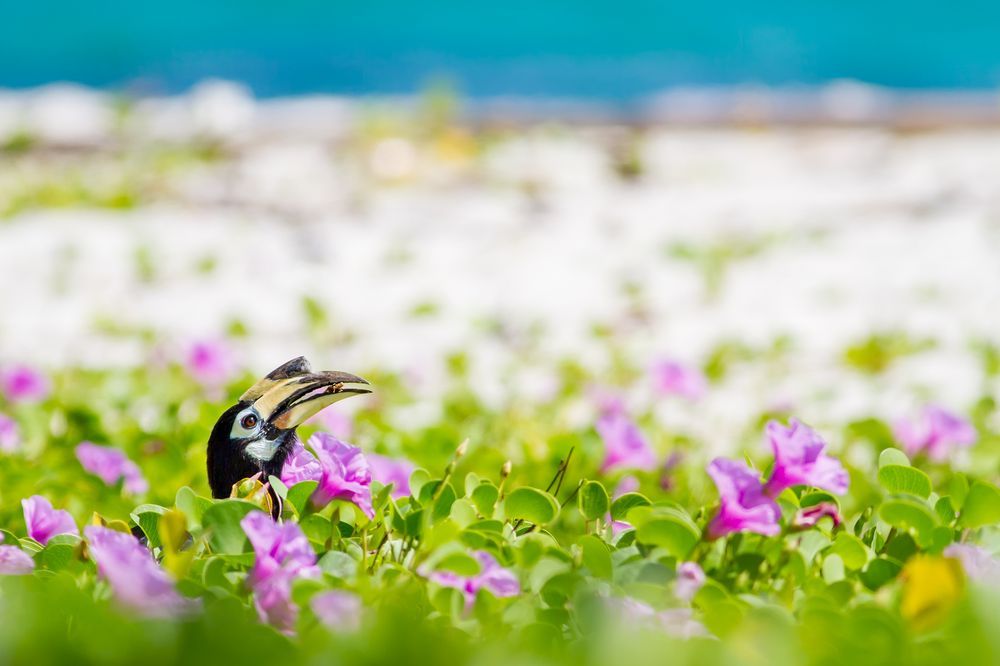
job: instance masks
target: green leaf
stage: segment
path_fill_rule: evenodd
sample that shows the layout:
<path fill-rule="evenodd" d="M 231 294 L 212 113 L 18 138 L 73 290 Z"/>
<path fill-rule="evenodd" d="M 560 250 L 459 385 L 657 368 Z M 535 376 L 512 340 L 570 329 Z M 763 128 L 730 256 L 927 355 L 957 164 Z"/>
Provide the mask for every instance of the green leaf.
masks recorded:
<path fill-rule="evenodd" d="M 689 521 L 685 521 L 676 515 L 660 514 L 637 526 L 636 538 L 639 542 L 663 547 L 672 555 L 678 559 L 685 559 L 700 539 L 700 532 Z"/>
<path fill-rule="evenodd" d="M 310 497 L 318 485 L 318 482 L 313 480 L 306 480 L 298 483 L 288 490 L 287 496 L 287 500 L 295 509 L 300 517 L 306 512 L 308 501 Z"/>
<path fill-rule="evenodd" d="M 894 464 L 880 465 L 878 472 L 878 479 L 881 486 L 890 493 L 897 494 L 911 494 L 926 500 L 932 491 L 931 481 L 927 474 L 917 468 Z"/>
<path fill-rule="evenodd" d="M 581 549 L 583 565 L 596 577 L 606 580 L 612 580 L 613 568 L 610 549 L 601 539 L 592 535 L 584 535 L 577 541 Z"/>
<path fill-rule="evenodd" d="M 922 502 L 904 497 L 900 497 L 887 500 L 879 507 L 879 517 L 888 524 L 905 531 L 913 529 L 916 533 L 917 541 L 924 546 L 928 545 L 933 537 L 933 530 L 937 523 L 936 515 Z"/>
<path fill-rule="evenodd" d="M 212 506 L 212 500 L 199 496 L 188 486 L 179 488 L 175 496 L 175 504 L 176 508 L 183 512 L 187 518 L 188 525 L 194 528 L 200 528 L 203 513 L 208 507 Z"/>
<path fill-rule="evenodd" d="M 479 562 L 473 557 L 464 551 L 457 551 L 449 553 L 436 562 L 434 569 L 452 572 L 461 576 L 465 576 L 469 577 L 477 575 L 481 569 Z"/>
<path fill-rule="evenodd" d="M 499 496 L 499 492 L 497 487 L 488 481 L 480 483 L 472 492 L 470 498 L 473 503 L 480 514 L 489 519 L 493 515 L 493 511 Z"/>
<path fill-rule="evenodd" d="M 880 453 L 878 463 L 879 469 L 885 466 L 893 465 L 906 467 L 910 466 L 910 461 L 904 452 L 895 448 L 886 448 Z"/>
<path fill-rule="evenodd" d="M 54 571 L 58 571 L 63 569 L 70 565 L 74 557 L 74 546 L 66 543 L 54 543 L 50 542 L 36 557 L 36 561 L 39 561 L 46 568 Z"/>
<path fill-rule="evenodd" d="M 279 479 L 281 478 L 269 474 L 268 481 L 278 497 L 283 500 L 287 498 L 288 489 L 286 485 Z"/>
<path fill-rule="evenodd" d="M 834 553 L 830 553 L 824 558 L 822 568 L 822 575 L 827 584 L 832 584 L 844 579 L 845 575 L 845 567 L 844 562 L 838 554 Z"/>
<path fill-rule="evenodd" d="M 611 506 L 611 510 L 612 520 L 619 521 L 625 520 L 629 511 L 633 508 L 637 507 L 650 506 L 651 504 L 650 500 L 640 493 L 631 492 L 622 495 L 615 499 Z"/>
<path fill-rule="evenodd" d="M 869 550 L 862 541 L 853 535 L 846 532 L 841 532 L 836 538 L 830 549 L 830 552 L 839 556 L 845 566 L 849 569 L 854 570 L 858 570 L 865 566 L 869 560 L 870 554 Z"/>
<path fill-rule="evenodd" d="M 424 484 L 428 482 L 431 478 L 430 472 L 422 468 L 416 468 L 411 474 L 409 481 L 410 492 L 412 497 L 416 498 L 420 496 L 420 491 Z"/>
<path fill-rule="evenodd" d="M 145 535 L 151 548 L 157 548 L 161 546 L 158 525 L 160 517 L 166 510 L 166 508 L 158 505 L 148 504 L 144 504 L 135 508 L 130 515 L 131 518 Z"/>
<path fill-rule="evenodd" d="M 450 510 L 450 518 L 461 527 L 466 527 L 477 520 L 476 509 L 469 500 L 463 498 L 457 499 L 452 503 Z"/>
<path fill-rule="evenodd" d="M 603 485 L 596 481 L 587 481 L 580 489 L 578 495 L 578 500 L 579 510 L 586 520 L 597 520 L 604 517 L 608 513 L 610 506 L 610 500 L 607 492 Z"/>
<path fill-rule="evenodd" d="M 356 577 L 358 570 L 358 562 L 345 552 L 339 551 L 329 551 L 320 558 L 317 563 L 322 571 L 340 579 L 346 580 L 350 580 Z"/>
<path fill-rule="evenodd" d="M 970 488 L 963 504 L 959 520 L 961 526 L 967 528 L 977 528 L 1000 522 L 1000 491 L 994 486 L 979 482 L 974 482 Z"/>
<path fill-rule="evenodd" d="M 541 525 L 547 524 L 556 518 L 559 512 L 559 504 L 553 496 L 546 492 L 531 487 L 522 487 L 514 490 L 506 498 L 504 502 L 505 514 L 508 519 L 518 519 Z"/>
<path fill-rule="evenodd" d="M 860 578 L 863 584 L 869 589 L 873 591 L 878 589 L 894 579 L 900 573 L 901 567 L 898 561 L 883 557 L 879 557 L 872 560 L 862 572 Z"/>
<path fill-rule="evenodd" d="M 240 524 L 241 520 L 252 511 L 259 510 L 256 505 L 242 500 L 234 499 L 224 499 L 216 502 L 205 511 L 202 518 L 203 528 L 210 531 L 209 544 L 213 552 L 220 554 L 239 554 L 245 552 L 247 544 L 247 538 Z"/>
<path fill-rule="evenodd" d="M 827 536 L 816 530 L 808 530 L 798 537 L 792 545 L 794 550 L 798 551 L 801 555 L 806 565 L 809 566 L 817 554 L 831 545 L 831 540 Z"/>
<path fill-rule="evenodd" d="M 949 483 L 949 494 L 951 498 L 952 504 L 956 512 L 961 511 L 969 491 L 969 482 L 965 475 L 957 472 L 951 479 Z"/>

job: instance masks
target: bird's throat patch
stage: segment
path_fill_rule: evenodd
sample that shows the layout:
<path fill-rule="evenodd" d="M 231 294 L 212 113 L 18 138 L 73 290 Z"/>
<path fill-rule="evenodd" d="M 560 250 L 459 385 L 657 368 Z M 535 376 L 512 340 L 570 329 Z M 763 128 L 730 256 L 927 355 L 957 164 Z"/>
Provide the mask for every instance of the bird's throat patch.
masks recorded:
<path fill-rule="evenodd" d="M 255 460 L 262 461 L 270 461 L 274 457 L 281 445 L 280 440 L 269 440 L 262 438 L 250 442 L 245 446 L 244 451 L 245 455 Z"/>

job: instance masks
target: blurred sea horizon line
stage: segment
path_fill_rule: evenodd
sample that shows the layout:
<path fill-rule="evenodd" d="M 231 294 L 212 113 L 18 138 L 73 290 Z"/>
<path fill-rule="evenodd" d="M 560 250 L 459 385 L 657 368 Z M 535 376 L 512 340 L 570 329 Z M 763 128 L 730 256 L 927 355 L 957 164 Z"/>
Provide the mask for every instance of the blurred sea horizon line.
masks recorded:
<path fill-rule="evenodd" d="M 962 126 L 1000 126 L 1000 89 L 901 89 L 884 87 L 853 80 L 839 80 L 820 85 L 775 86 L 771 85 L 676 86 L 629 101 L 560 96 L 481 95 L 468 97 L 445 83 L 430 84 L 421 91 L 409 94 L 342 94 L 323 92 L 260 97 L 242 82 L 208 78 L 185 91 L 168 95 L 146 94 L 128 89 L 107 89 L 60 81 L 29 88 L 0 88 L 0 133 L 13 128 L 32 106 L 58 101 L 76 108 L 89 104 L 167 103 L 211 97 L 222 103 L 314 118 L 319 114 L 368 107 L 412 113 L 431 98 L 449 105 L 457 120 L 474 124 L 558 122 L 568 124 L 618 123 L 623 124 L 734 126 L 775 125 L 867 125 L 915 130 Z"/>

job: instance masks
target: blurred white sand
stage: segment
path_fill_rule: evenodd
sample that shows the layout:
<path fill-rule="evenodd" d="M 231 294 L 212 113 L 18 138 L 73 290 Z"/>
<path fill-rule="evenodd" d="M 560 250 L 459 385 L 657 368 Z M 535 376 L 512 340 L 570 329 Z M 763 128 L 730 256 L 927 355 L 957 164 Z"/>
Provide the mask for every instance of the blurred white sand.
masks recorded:
<path fill-rule="evenodd" d="M 982 366 L 969 344 L 976 339 L 1000 340 L 1000 132 L 982 129 L 900 134 L 870 128 L 741 130 L 648 128 L 635 138 L 645 172 L 633 183 L 614 175 L 611 156 L 628 132 L 617 127 L 526 128 L 487 143 L 482 155 L 449 157 L 414 135 L 387 136 L 361 147 L 350 144 L 363 120 L 358 106 L 331 99 L 254 102 L 237 88 L 213 86 L 183 98 L 141 102 L 122 129 L 106 99 L 79 89 L 0 97 L 0 137 L 27 130 L 53 152 L 40 167 L 92 153 L 93 173 L 129 173 L 130 166 L 101 152 L 116 142 L 182 142 L 209 137 L 228 146 L 227 158 L 163 176 L 164 190 L 138 208 L 122 212 L 79 207 L 27 210 L 0 225 L 0 363 L 22 360 L 50 367 L 77 363 L 100 366 L 147 362 L 146 350 L 134 339 L 101 333 L 99 319 L 152 330 L 174 350 L 193 339 L 219 336 L 234 317 L 246 323 L 252 335 L 237 347 L 243 362 L 262 371 L 303 352 L 318 364 L 355 371 L 372 367 L 408 372 L 423 381 L 428 402 L 407 412 L 414 422 L 433 417 L 447 352 L 467 350 L 477 390 L 492 403 L 516 395 L 543 398 L 553 387 L 551 363 L 572 356 L 600 373 L 611 365 L 606 344 L 593 336 L 594 325 L 609 327 L 630 360 L 643 367 L 660 355 L 700 364 L 721 341 L 738 340 L 760 349 L 787 335 L 792 349 L 778 362 L 744 363 L 697 406 L 661 400 L 654 408 L 665 425 L 694 433 L 719 448 L 760 409 L 789 404 L 806 420 L 819 425 L 870 415 L 896 417 L 926 398 L 963 410 L 985 390 Z M 936 347 L 903 360 L 874 380 L 844 367 L 843 349 L 873 333 L 898 331 L 935 341 Z M 301 304 L 303 295 L 320 301 L 343 338 L 321 343 L 309 335 Z M 678 246 L 705 256 L 751 247 L 746 256 L 728 261 L 713 292 L 696 262 L 677 257 Z M 17 187 L 27 167 L 0 161 L 0 198 Z M 155 271 L 152 281 L 140 281 L 136 253 L 147 255 Z M 640 406 L 653 401 L 645 384 L 629 391 Z M 434 304 L 432 315 L 414 316 L 416 306 Z M 198 263 L 210 257 L 215 269 L 199 272 Z"/>

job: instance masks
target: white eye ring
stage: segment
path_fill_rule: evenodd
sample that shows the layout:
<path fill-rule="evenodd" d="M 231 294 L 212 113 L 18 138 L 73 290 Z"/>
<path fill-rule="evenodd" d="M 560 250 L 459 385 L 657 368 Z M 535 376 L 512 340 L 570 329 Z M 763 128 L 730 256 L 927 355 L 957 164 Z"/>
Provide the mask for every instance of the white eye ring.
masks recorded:
<path fill-rule="evenodd" d="M 250 407 L 238 414 L 234 421 L 231 432 L 231 438 L 245 438 L 250 437 L 259 432 L 261 423 L 259 415 L 254 408 Z"/>

